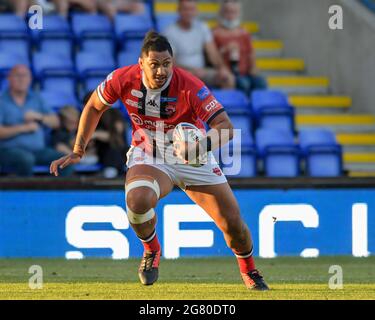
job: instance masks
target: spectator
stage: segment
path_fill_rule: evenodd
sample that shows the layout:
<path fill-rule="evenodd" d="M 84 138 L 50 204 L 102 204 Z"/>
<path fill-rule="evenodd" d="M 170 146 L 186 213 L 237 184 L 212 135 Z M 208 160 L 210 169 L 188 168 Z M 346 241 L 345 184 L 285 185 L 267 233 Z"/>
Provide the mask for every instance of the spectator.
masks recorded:
<path fill-rule="evenodd" d="M 111 19 L 113 20 L 116 15 L 120 12 L 138 14 L 144 13 L 145 9 L 145 6 L 142 0 L 98 0 L 98 8 Z"/>
<path fill-rule="evenodd" d="M 54 7 L 58 13 L 63 16 L 67 17 L 71 6 L 77 6 L 81 8 L 81 9 L 90 13 L 97 13 L 97 8 L 96 1 L 92 0 L 7 0 L 13 7 L 15 13 L 21 17 L 25 17 L 28 12 L 30 6 L 36 4 L 40 5 L 47 11 L 51 11 Z"/>
<path fill-rule="evenodd" d="M 38 95 L 29 89 L 31 82 L 31 73 L 27 66 L 21 65 L 17 65 L 11 69 L 8 77 L 9 87 L 0 97 L 0 166 L 21 176 L 31 176 L 33 172 L 33 165 L 47 165 L 55 158 L 63 154 L 46 146 L 45 136 L 45 132 L 44 128 L 57 128 L 59 125 L 59 120 L 52 110 L 46 106 Z M 64 170 L 64 175 L 71 175 L 72 169 Z"/>
<path fill-rule="evenodd" d="M 70 154 L 74 146 L 75 138 L 77 132 L 79 119 L 80 115 L 79 111 L 73 106 L 65 106 L 59 110 L 59 115 L 61 126 L 52 132 L 52 146 L 58 151 L 64 154 Z M 94 141 L 90 141 L 85 154 L 81 161 L 81 164 L 98 164 L 98 155 L 97 157 Z"/>
<path fill-rule="evenodd" d="M 103 115 L 99 123 L 98 127 L 93 136 L 96 142 L 100 162 L 104 167 L 103 173 L 105 178 L 114 178 L 118 176 L 122 176 L 124 173 L 125 155 L 129 147 L 126 138 L 126 130 L 127 126 L 121 113 L 118 109 L 108 109 Z"/>
<path fill-rule="evenodd" d="M 178 0 L 178 12 L 179 16 L 178 21 L 167 28 L 165 34 L 172 46 L 174 51 L 175 61 L 177 65 L 190 71 L 204 82 L 210 87 L 231 88 L 235 87 L 235 80 L 234 76 L 223 61 L 214 42 L 212 34 L 208 26 L 204 23 L 196 19 L 197 15 L 197 1 L 193 0 Z M 208 62 L 212 67 L 206 66 L 205 57 L 207 57 Z"/>
<path fill-rule="evenodd" d="M 265 89 L 267 84 L 264 78 L 257 74 L 255 59 L 255 51 L 252 46 L 251 35 L 244 29 L 240 26 L 241 20 L 241 3 L 237 0 L 224 0 L 221 6 L 219 20 L 219 24 L 213 31 L 215 42 L 219 50 L 223 57 L 226 64 L 236 76 L 236 87 L 242 90 L 248 94 L 250 94 L 252 90 L 259 89 Z"/>

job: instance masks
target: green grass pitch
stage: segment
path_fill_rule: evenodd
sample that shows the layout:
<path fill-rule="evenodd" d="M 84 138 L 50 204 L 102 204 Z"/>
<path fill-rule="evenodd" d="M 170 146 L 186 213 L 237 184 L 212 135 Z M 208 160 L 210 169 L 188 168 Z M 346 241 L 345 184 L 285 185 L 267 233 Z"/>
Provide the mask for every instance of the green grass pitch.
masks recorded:
<path fill-rule="evenodd" d="M 302 258 L 280 257 L 273 259 L 256 259 L 257 266 L 262 272 L 271 289 L 267 292 L 254 292 L 245 288 L 240 278 L 235 258 L 196 258 L 172 260 L 161 260 L 159 278 L 158 282 L 151 286 L 145 287 L 139 283 L 137 273 L 139 259 L 133 259 L 118 261 L 107 259 L 64 260 L 56 259 L 0 259 L 0 299 L 143 299 L 147 300 L 158 299 L 167 300 L 208 299 L 219 300 L 224 299 L 247 300 L 262 299 L 375 299 L 375 257 L 362 258 L 342 257 L 323 257 L 306 259 Z M 343 272 L 343 289 L 329 290 L 329 278 L 334 275 L 329 273 L 330 265 L 341 265 Z M 30 265 L 40 265 L 43 270 L 43 289 L 29 289 L 29 278 L 33 275 L 28 272 Z"/>

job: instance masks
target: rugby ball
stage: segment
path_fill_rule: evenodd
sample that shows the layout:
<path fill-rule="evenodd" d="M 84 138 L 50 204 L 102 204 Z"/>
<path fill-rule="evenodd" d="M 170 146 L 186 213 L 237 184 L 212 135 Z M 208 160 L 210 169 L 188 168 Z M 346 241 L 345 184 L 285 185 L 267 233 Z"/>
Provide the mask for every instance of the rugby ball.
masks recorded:
<path fill-rule="evenodd" d="M 184 122 L 178 124 L 175 128 L 173 132 L 173 142 L 180 141 L 184 141 L 189 143 L 193 143 L 195 144 L 198 140 L 199 141 L 205 137 L 201 130 L 199 129 L 194 125 L 190 123 Z M 208 162 L 207 161 L 207 154 L 198 157 L 198 159 L 193 159 L 188 162 L 189 165 L 198 167 L 203 165 Z"/>

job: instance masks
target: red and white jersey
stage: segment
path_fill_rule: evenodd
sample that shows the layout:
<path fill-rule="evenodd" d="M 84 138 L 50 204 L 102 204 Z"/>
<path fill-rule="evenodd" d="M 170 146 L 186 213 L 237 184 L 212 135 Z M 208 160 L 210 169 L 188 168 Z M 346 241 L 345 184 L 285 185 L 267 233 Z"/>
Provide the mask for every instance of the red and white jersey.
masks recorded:
<path fill-rule="evenodd" d="M 155 139 L 155 131 L 163 129 L 164 133 L 171 132 L 178 123 L 183 122 L 191 123 L 202 130 L 204 130 L 204 126 L 203 122 L 209 123 L 219 114 L 224 111 L 223 107 L 214 97 L 204 83 L 190 73 L 180 68 L 175 67 L 170 77 L 162 88 L 155 90 L 146 87 L 143 78 L 142 71 L 138 64 L 117 69 L 108 75 L 107 79 L 100 84 L 97 89 L 97 93 L 102 103 L 111 107 L 119 98 L 125 106 L 127 110 L 132 123 L 133 130 L 132 145 L 137 146 L 144 141 L 150 141 Z M 142 136 L 140 140 L 139 135 Z"/>

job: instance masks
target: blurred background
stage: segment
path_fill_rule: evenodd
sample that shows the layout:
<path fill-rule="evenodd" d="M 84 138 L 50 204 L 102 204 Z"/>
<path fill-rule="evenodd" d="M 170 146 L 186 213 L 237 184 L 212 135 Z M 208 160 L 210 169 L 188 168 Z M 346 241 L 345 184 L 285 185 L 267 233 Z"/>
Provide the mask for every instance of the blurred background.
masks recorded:
<path fill-rule="evenodd" d="M 56 226 L 59 250 L 21 248 L 17 255 L 12 246 L 3 248 L 2 256 L 24 255 L 63 256 L 70 245 L 65 240 L 64 220 L 69 210 L 76 205 L 122 203 L 125 154 L 131 141 L 131 125 L 123 103 L 119 101 L 103 117 L 81 164 L 64 171 L 61 179 L 49 178 L 49 163 L 72 149 L 80 113 L 91 92 L 116 68 L 137 63 L 143 36 L 152 28 L 169 37 L 175 52 L 176 62 L 204 80 L 230 115 L 235 128 L 241 129 L 241 144 L 231 144 L 229 156 L 215 153 L 239 198 L 240 205 L 247 212 L 260 212 L 263 206 L 273 203 L 295 204 L 305 202 L 316 207 L 321 216 L 322 233 L 304 235 L 303 226 L 282 229 L 290 235 L 300 236 L 309 244 L 316 235 L 323 254 L 348 254 L 367 255 L 374 246 L 374 235 L 354 249 L 355 234 L 367 235 L 367 230 L 374 229 L 374 215 L 368 216 L 374 198 L 375 154 L 375 4 L 373 0 L 283 0 L 209 1 L 114 1 L 66 0 L 56 1 L 0 0 L 0 156 L 1 214 L 5 217 L 16 210 L 24 215 L 38 210 L 57 214 L 42 223 Z M 284 246 L 281 253 L 299 256 L 302 244 L 292 237 L 279 239 Z M 43 8 L 43 29 L 38 29 L 38 10 L 28 10 L 35 3 Z M 164 202 L 188 203 L 179 190 Z M 257 216 L 248 217 L 256 238 L 260 229 Z M 238 158 L 241 163 L 240 171 L 231 175 L 231 165 Z M 356 213 L 351 212 L 357 202 L 367 205 Z M 332 246 L 331 238 L 342 239 L 343 246 Z M 41 239 L 34 237 L 35 229 L 29 229 L 31 237 L 37 245 Z M 4 233 L 4 245 L 16 236 Z M 214 254 L 222 254 L 225 247 L 222 242 Z M 24 226 L 26 220 L 16 222 L 22 230 Z M 352 222 L 359 228 L 352 233 Z M 307 251 L 307 255 L 316 255 L 317 251 Z M 54 191 L 51 198 L 47 197 L 48 191 Z M 44 200 L 34 209 L 39 198 Z M 53 231 L 42 239 L 50 239 Z M 340 228 L 335 228 L 335 221 L 339 221 Z M 30 198 L 20 201 L 26 193 Z M 1 227 L 6 230 L 7 222 Z"/>

